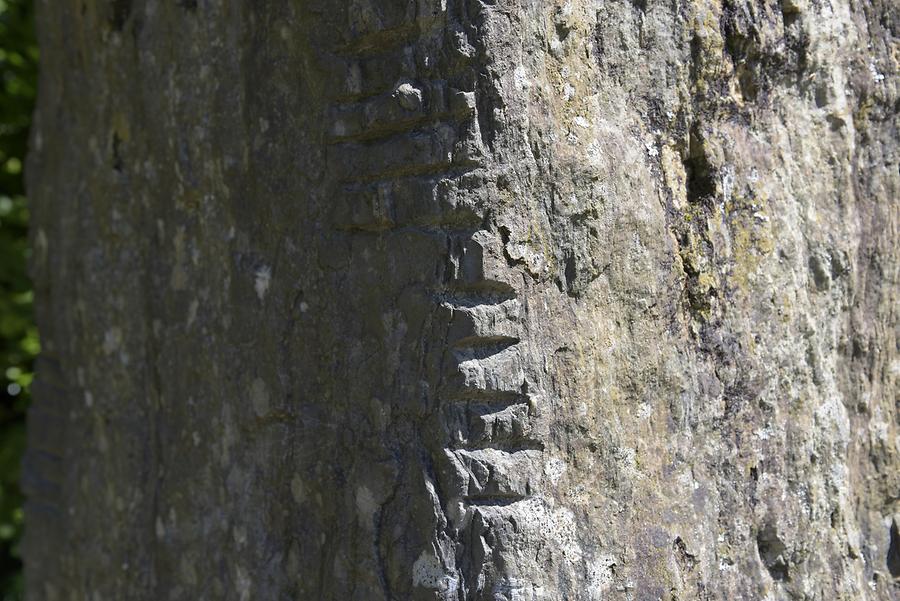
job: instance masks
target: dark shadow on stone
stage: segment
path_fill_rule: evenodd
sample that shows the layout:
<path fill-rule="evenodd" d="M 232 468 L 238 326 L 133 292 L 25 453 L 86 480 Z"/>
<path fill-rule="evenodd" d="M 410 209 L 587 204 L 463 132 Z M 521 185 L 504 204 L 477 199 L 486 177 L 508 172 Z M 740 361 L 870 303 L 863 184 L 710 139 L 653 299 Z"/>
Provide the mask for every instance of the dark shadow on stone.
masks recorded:
<path fill-rule="evenodd" d="M 114 31 L 122 31 L 127 21 L 131 14 L 132 8 L 132 0 L 113 0 L 112 5 L 112 13 L 110 23 Z"/>
<path fill-rule="evenodd" d="M 889 547 L 886 560 L 887 567 L 892 577 L 896 579 L 900 578 L 900 527 L 896 518 L 892 520 L 889 536 Z"/>
<path fill-rule="evenodd" d="M 768 523 L 757 535 L 757 543 L 759 556 L 774 581 L 784 581 L 789 580 L 788 564 L 785 558 L 786 550 L 786 546 L 779 537 L 774 525 Z"/>

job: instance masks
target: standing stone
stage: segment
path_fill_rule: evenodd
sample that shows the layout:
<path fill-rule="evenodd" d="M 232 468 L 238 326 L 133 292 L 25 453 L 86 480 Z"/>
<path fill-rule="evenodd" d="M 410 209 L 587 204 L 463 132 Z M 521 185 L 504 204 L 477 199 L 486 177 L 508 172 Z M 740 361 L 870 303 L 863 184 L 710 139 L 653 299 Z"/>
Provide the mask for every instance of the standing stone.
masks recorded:
<path fill-rule="evenodd" d="M 711 599 L 884 600 L 897 598 L 900 573 L 900 234 L 898 155 L 898 24 L 895 5 L 885 0 L 39 0 L 43 68 L 28 176 L 33 200 L 32 265 L 42 343 L 25 461 L 27 586 L 30 600 L 638 601 Z"/>

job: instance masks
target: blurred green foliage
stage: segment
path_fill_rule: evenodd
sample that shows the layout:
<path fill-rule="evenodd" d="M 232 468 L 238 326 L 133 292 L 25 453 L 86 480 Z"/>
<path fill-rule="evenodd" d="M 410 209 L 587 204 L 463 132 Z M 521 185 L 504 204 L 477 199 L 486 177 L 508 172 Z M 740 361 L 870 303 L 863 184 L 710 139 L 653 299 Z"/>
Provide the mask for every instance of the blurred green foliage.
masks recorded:
<path fill-rule="evenodd" d="M 22 599 L 21 561 L 18 546 L 22 528 L 22 495 L 18 482 L 25 437 L 24 419 L 33 372 L 33 361 L 40 347 L 32 316 L 32 290 L 26 273 L 28 210 L 24 191 L 23 170 L 30 122 L 35 98 L 38 52 L 34 36 L 31 0 L 0 0 L 0 152 L 0 600 L 9 601 Z"/>

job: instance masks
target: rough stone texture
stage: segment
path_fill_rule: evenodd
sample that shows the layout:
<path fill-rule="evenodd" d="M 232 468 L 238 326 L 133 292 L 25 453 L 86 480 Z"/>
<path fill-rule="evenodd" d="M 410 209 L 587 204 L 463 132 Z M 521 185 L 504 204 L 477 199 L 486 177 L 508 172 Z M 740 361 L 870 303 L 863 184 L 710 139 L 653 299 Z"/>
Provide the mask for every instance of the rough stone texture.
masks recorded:
<path fill-rule="evenodd" d="M 43 343 L 26 459 L 28 588 L 31 600 L 234 599 L 511 601 L 704 599 L 881 600 L 898 598 L 900 534 L 898 95 L 898 7 L 889 0 L 292 0 L 41 0 L 40 30 L 44 61 L 30 170 L 34 207 L 33 266 Z"/>

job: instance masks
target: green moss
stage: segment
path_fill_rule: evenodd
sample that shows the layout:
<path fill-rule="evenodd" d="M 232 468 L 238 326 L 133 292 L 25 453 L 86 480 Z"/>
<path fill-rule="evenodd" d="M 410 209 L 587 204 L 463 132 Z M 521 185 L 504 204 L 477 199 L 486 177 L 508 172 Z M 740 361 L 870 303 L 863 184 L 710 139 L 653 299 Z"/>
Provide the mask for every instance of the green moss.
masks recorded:
<path fill-rule="evenodd" d="M 752 281 L 758 271 L 776 247 L 769 220 L 759 220 L 755 215 L 757 209 L 766 203 L 760 198 L 748 198 L 737 195 L 727 207 L 726 217 L 731 235 L 731 248 L 729 285 L 737 290 L 749 292 L 752 287 Z"/>
<path fill-rule="evenodd" d="M 712 298 L 716 296 L 718 287 L 717 280 L 709 268 L 710 262 L 703 253 L 701 241 L 693 230 L 688 229 L 682 236 L 679 251 L 682 266 L 685 276 L 685 290 L 688 309 L 695 318 L 705 321 L 711 317 L 712 307 Z"/>

